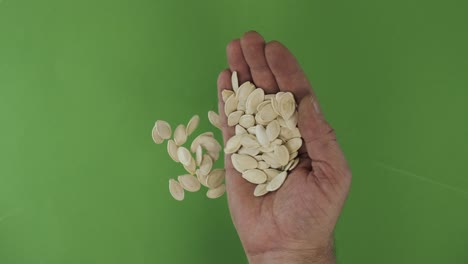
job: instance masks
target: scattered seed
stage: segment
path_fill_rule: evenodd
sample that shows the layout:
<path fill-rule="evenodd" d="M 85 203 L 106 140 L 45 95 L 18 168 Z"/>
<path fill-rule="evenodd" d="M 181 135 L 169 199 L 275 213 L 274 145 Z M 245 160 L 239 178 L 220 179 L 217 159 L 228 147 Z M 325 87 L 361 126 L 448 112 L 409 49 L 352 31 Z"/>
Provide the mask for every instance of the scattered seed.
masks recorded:
<path fill-rule="evenodd" d="M 222 184 L 225 178 L 225 170 L 223 169 L 214 169 L 207 177 L 207 186 L 210 188 L 216 188 Z"/>
<path fill-rule="evenodd" d="M 226 189 L 225 185 L 223 184 L 218 187 L 213 189 L 209 189 L 206 194 L 208 198 L 213 199 L 219 198 L 220 197 L 225 193 Z"/>
<path fill-rule="evenodd" d="M 208 118 L 211 124 L 217 128 L 220 129 L 222 129 L 221 121 L 219 116 L 216 112 L 212 111 L 209 111 L 208 114 Z"/>
<path fill-rule="evenodd" d="M 184 190 L 182 186 L 176 180 L 172 179 L 170 179 L 169 182 L 169 189 L 170 193 L 175 200 L 182 201 L 184 198 Z"/>
<path fill-rule="evenodd" d="M 213 161 L 211 157 L 207 154 L 206 154 L 202 156 L 204 157 L 203 158 L 200 164 L 199 169 L 199 173 L 202 175 L 208 175 L 212 169 L 213 163 Z"/>
<path fill-rule="evenodd" d="M 191 135 L 196 129 L 198 127 L 199 121 L 200 119 L 198 115 L 194 115 L 189 121 L 186 128 L 186 133 L 187 137 Z"/>
<path fill-rule="evenodd" d="M 180 175 L 182 176 L 178 176 L 178 181 L 183 188 L 184 189 L 190 192 L 195 192 L 199 190 L 201 186 L 200 183 L 197 178 L 191 175 Z"/>
<path fill-rule="evenodd" d="M 174 132 L 174 141 L 178 147 L 182 145 L 185 143 L 187 139 L 187 135 L 185 126 L 182 124 L 181 124 L 177 126 Z"/>
<path fill-rule="evenodd" d="M 155 126 L 156 131 L 162 139 L 170 139 L 171 137 L 172 132 L 171 127 L 167 122 L 162 120 L 157 120 Z"/>
<path fill-rule="evenodd" d="M 178 159 L 183 165 L 188 166 L 189 166 L 191 161 L 192 157 L 189 151 L 184 147 L 179 147 L 177 151 L 177 155 Z"/>
<path fill-rule="evenodd" d="M 178 148 L 178 147 L 175 142 L 171 139 L 172 140 L 168 140 L 167 145 L 167 150 L 169 155 L 175 162 L 179 162 L 178 153 L 177 154 Z"/>

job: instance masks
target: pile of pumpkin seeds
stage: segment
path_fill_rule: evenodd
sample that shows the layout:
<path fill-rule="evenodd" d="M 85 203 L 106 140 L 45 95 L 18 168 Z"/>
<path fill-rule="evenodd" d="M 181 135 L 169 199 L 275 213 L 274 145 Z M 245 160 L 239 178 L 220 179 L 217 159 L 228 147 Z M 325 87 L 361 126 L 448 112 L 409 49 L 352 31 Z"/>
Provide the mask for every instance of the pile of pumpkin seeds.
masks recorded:
<path fill-rule="evenodd" d="M 279 92 L 275 94 L 265 94 L 264 90 L 247 81 L 239 86 L 237 73 L 233 72 L 231 79 L 233 90 L 223 90 L 224 112 L 227 117 L 227 126 L 234 127 L 235 135 L 228 139 L 224 147 L 224 152 L 231 155 L 231 159 L 234 169 L 241 173 L 243 178 L 249 182 L 257 185 L 254 191 L 254 196 L 261 196 L 279 189 L 287 179 L 288 173 L 298 165 L 299 161 L 298 152 L 302 145 L 302 139 L 297 125 L 298 115 L 296 102 L 292 93 L 288 92 Z M 171 127 L 166 121 L 158 120 L 153 128 L 152 135 L 155 143 L 160 144 L 167 139 L 168 153 L 173 160 L 182 164 L 189 174 L 180 176 L 176 179 L 169 179 L 169 189 L 172 196 L 179 201 L 184 199 L 184 191 L 195 192 L 201 189 L 201 185 L 208 187 L 207 196 L 211 198 L 217 198 L 223 195 L 226 189 L 224 184 L 225 174 L 225 169 L 213 169 L 213 164 L 219 157 L 219 153 L 222 148 L 213 136 L 213 132 L 205 132 L 194 139 L 189 149 L 183 145 L 199 124 L 199 117 L 195 115 L 186 126 L 178 125 L 175 130 L 173 139 L 171 139 Z M 211 124 L 222 130 L 220 117 L 215 111 L 208 111 L 208 118 Z"/>

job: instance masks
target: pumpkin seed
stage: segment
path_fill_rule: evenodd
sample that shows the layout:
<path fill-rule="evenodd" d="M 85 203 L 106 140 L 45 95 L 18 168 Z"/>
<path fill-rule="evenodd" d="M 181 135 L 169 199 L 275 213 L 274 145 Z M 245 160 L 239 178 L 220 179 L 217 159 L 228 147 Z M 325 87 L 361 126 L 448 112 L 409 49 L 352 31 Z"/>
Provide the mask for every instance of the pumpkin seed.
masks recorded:
<path fill-rule="evenodd" d="M 207 154 L 205 154 L 204 156 L 203 154 L 203 158 L 200 164 L 199 169 L 199 173 L 202 175 L 207 175 L 209 174 L 211 170 L 213 165 L 213 161 L 211 157 Z"/>
<path fill-rule="evenodd" d="M 235 71 L 233 71 L 231 77 L 231 82 L 234 93 L 239 87 L 238 79 L 237 75 L 237 72 Z"/>
<path fill-rule="evenodd" d="M 221 185 L 225 178 L 225 170 L 223 169 L 214 169 L 207 177 L 207 186 L 210 188 L 215 188 Z"/>
<path fill-rule="evenodd" d="M 246 103 L 246 113 L 249 114 L 254 114 L 258 111 L 257 110 L 258 105 L 264 101 L 264 95 L 265 97 L 264 90 L 260 88 L 256 88 L 247 98 Z"/>
<path fill-rule="evenodd" d="M 266 128 L 266 133 L 269 141 L 273 141 L 279 136 L 280 132 L 280 126 L 277 120 L 274 120 L 268 124 Z"/>
<path fill-rule="evenodd" d="M 163 143 L 164 139 L 160 136 L 156 129 L 156 126 L 154 126 L 152 130 L 152 137 L 153 141 L 157 144 L 159 144 Z"/>
<path fill-rule="evenodd" d="M 222 92 L 222 98 L 223 102 L 227 102 L 226 101 L 230 96 L 234 94 L 235 93 L 231 90 L 224 89 Z"/>
<path fill-rule="evenodd" d="M 177 154 L 178 148 L 178 146 L 176 144 L 173 140 L 168 140 L 167 145 L 167 150 L 169 155 L 175 162 L 179 162 L 178 153 Z"/>
<path fill-rule="evenodd" d="M 232 154 L 231 159 L 233 166 L 237 171 L 242 173 L 243 172 L 249 169 L 253 169 L 257 168 L 258 163 L 257 160 L 252 157 L 248 155 L 240 154 Z"/>
<path fill-rule="evenodd" d="M 170 193 L 175 200 L 182 201 L 184 198 L 184 190 L 180 183 L 173 179 L 170 179 L 169 182 L 169 189 Z"/>
<path fill-rule="evenodd" d="M 178 147 L 182 145 L 185 143 L 187 139 L 187 135 L 185 126 L 182 124 L 181 124 L 177 126 L 174 132 L 174 141 Z"/>
<path fill-rule="evenodd" d="M 226 154 L 230 154 L 236 152 L 241 146 L 241 144 L 242 134 L 238 135 L 236 135 L 230 138 L 226 143 L 226 145 L 224 151 Z"/>
<path fill-rule="evenodd" d="M 224 108 L 226 117 L 227 116 L 229 116 L 229 114 L 237 110 L 238 102 L 238 100 L 234 94 L 233 94 L 226 100 L 225 104 L 225 108 Z"/>
<path fill-rule="evenodd" d="M 262 171 L 258 169 L 249 169 L 251 170 L 247 170 L 242 173 L 242 177 L 248 181 L 255 184 L 260 184 L 266 182 L 267 178 L 266 174 Z"/>
<path fill-rule="evenodd" d="M 178 176 L 178 181 L 183 188 L 184 189 L 190 192 L 195 192 L 199 190 L 201 186 L 199 180 L 198 182 L 197 178 L 191 175 L 180 175 L 182 176 Z"/>
<path fill-rule="evenodd" d="M 268 191 L 266 189 L 267 184 L 263 183 L 265 184 L 261 184 L 257 185 L 255 189 L 254 190 L 254 196 L 259 197 L 264 195 L 268 193 Z"/>
<path fill-rule="evenodd" d="M 208 198 L 213 199 L 219 198 L 220 197 L 225 193 L 226 189 L 225 185 L 223 184 L 218 187 L 213 189 L 209 189 L 206 194 Z"/>
<path fill-rule="evenodd" d="M 186 128 L 186 133 L 187 137 L 191 135 L 196 129 L 198 127 L 199 121 L 200 119 L 198 115 L 194 115 L 189 121 Z"/>
<path fill-rule="evenodd" d="M 283 171 L 275 177 L 267 184 L 266 189 L 266 190 L 271 192 L 274 191 L 278 190 L 284 182 L 287 176 L 288 175 L 286 171 Z"/>
<path fill-rule="evenodd" d="M 189 166 L 191 161 L 192 157 L 189 151 L 184 147 L 179 147 L 177 151 L 177 155 L 179 162 L 186 166 Z"/>
<path fill-rule="evenodd" d="M 208 114 L 208 118 L 211 124 L 217 128 L 220 129 L 222 129 L 222 126 L 221 121 L 219 116 L 216 112 L 212 111 L 209 111 Z"/>
<path fill-rule="evenodd" d="M 242 115 L 239 120 L 239 124 L 243 127 L 247 129 L 255 125 L 255 119 L 253 115 Z"/>
<path fill-rule="evenodd" d="M 162 139 L 170 139 L 171 137 L 172 132 L 171 127 L 167 122 L 162 120 L 158 120 L 157 122 L 156 120 L 155 127 L 156 131 Z"/>

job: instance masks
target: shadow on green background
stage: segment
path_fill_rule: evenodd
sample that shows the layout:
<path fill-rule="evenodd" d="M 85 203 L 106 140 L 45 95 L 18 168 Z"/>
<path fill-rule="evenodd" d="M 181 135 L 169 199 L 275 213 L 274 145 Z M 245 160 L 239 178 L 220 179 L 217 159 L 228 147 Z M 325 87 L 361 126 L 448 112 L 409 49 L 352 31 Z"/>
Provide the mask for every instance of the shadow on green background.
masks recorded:
<path fill-rule="evenodd" d="M 203 192 L 188 195 L 183 203 L 175 202 L 167 192 L 168 179 L 183 173 L 183 169 L 169 159 L 164 146 L 156 146 L 151 142 L 150 131 L 156 119 L 164 119 L 172 124 L 185 123 L 195 112 L 203 118 L 198 132 L 212 130 L 205 114 L 216 107 L 215 85 L 218 72 L 226 66 L 224 51 L 227 43 L 247 30 L 256 29 L 267 38 L 281 40 L 297 55 L 320 98 L 325 113 L 335 128 L 353 170 L 354 180 L 351 194 L 336 231 L 338 260 L 342 263 L 468 263 L 468 179 L 465 167 L 467 157 L 468 39 L 468 2 L 455 0 L 441 1 L 241 1 L 169 1 L 131 0 L 65 1 L 0 0 L 0 264 L 105 263 L 246 263 L 243 251 L 230 219 L 225 199 L 208 200 Z"/>

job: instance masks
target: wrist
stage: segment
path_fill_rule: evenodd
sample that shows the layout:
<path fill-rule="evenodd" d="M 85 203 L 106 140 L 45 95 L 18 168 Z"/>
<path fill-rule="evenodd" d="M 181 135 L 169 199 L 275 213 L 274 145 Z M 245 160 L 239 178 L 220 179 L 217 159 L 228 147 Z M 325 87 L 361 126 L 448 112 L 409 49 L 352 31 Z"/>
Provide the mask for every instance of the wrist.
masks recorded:
<path fill-rule="evenodd" d="M 247 256 L 250 264 L 265 264 L 263 263 L 272 264 L 335 264 L 336 262 L 334 251 L 333 243 L 320 247 L 308 249 L 291 249 L 265 252 L 258 254 L 251 255 Z"/>

